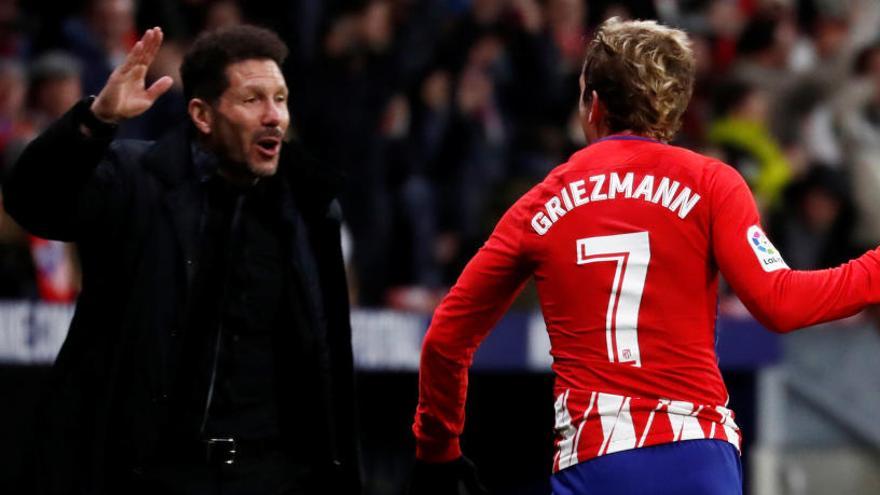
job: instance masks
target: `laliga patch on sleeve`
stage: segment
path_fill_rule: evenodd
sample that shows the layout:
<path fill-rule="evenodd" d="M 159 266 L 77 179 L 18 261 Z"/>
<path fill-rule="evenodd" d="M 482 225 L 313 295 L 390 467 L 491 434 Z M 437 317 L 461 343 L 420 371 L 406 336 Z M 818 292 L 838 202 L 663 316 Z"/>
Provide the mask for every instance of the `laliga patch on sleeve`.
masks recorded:
<path fill-rule="evenodd" d="M 778 251 L 773 245 L 759 226 L 753 225 L 747 230 L 747 241 L 758 258 L 759 263 L 765 272 L 771 272 L 776 270 L 789 268 Z"/>

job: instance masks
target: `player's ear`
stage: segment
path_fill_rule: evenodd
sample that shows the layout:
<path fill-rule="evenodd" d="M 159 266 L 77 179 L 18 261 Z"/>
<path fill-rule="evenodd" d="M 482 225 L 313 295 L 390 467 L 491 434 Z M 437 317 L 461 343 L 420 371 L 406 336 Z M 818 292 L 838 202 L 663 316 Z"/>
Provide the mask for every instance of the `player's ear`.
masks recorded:
<path fill-rule="evenodd" d="M 213 126 L 213 109 L 209 103 L 200 98 L 194 98 L 189 101 L 187 110 L 191 120 L 195 126 L 202 134 L 209 135 L 211 134 Z"/>
<path fill-rule="evenodd" d="M 600 128 L 605 116 L 605 110 L 604 105 L 600 100 L 597 93 L 594 89 L 591 94 L 589 113 L 588 117 L 590 124 L 598 128 Z"/>

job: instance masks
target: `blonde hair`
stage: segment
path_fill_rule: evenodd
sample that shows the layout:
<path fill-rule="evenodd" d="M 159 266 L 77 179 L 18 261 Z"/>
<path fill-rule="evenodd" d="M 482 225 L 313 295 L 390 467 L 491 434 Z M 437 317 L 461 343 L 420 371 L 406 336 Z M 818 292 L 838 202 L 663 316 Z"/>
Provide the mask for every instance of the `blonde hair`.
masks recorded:
<path fill-rule="evenodd" d="M 607 109 L 606 123 L 612 132 L 628 130 L 666 141 L 670 140 L 678 130 L 692 93 L 695 75 L 695 62 L 686 32 L 661 25 L 654 21 L 621 21 L 615 16 L 601 23 L 588 47 L 583 68 L 585 85 L 584 100 L 588 99 L 594 89 Z"/>

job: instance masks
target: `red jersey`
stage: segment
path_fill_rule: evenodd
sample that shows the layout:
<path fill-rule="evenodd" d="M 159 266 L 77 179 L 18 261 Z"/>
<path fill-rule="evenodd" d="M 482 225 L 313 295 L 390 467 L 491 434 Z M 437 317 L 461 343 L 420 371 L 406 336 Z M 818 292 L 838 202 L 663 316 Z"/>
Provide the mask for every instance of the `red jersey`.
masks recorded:
<path fill-rule="evenodd" d="M 714 438 L 740 445 L 740 434 L 731 411 L 726 408 L 728 396 L 717 365 L 715 334 L 719 270 L 756 319 L 772 330 L 785 331 L 855 314 L 867 304 L 880 301 L 880 253 L 873 251 L 837 268 L 810 272 L 790 270 L 762 230 L 756 204 L 742 177 L 732 168 L 716 160 L 679 148 L 637 136 L 610 136 L 576 153 L 508 210 L 435 313 L 423 345 L 420 372 L 420 398 L 413 428 L 417 441 L 417 458 L 440 463 L 461 456 L 458 439 L 463 428 L 468 369 L 475 349 L 505 311 L 528 278 L 534 276 L 551 344 L 556 398 L 556 446 L 555 471 L 606 453 L 687 439 Z"/>

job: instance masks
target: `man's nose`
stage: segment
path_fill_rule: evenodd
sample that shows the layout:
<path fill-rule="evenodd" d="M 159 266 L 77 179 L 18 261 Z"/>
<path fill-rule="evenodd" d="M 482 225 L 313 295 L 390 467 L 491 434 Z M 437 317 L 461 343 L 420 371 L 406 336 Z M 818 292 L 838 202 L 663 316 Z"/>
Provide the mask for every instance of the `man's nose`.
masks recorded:
<path fill-rule="evenodd" d="M 281 124 L 283 117 L 287 110 L 286 107 L 286 103 L 282 102 L 269 101 L 266 106 L 263 115 L 261 123 L 265 126 L 270 127 L 276 127 Z"/>

